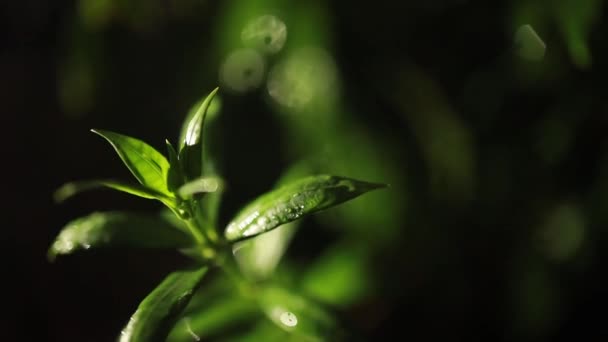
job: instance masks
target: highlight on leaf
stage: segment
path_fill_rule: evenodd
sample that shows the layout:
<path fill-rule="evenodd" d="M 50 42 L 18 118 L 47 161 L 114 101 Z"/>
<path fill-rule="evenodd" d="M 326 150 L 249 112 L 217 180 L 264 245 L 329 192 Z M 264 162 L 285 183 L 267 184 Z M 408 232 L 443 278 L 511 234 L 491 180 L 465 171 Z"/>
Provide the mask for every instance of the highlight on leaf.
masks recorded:
<path fill-rule="evenodd" d="M 236 216 L 227 226 L 225 232 L 226 239 L 234 242 L 269 231 L 281 225 L 298 219 L 304 216 L 339 204 L 359 196 L 369 191 L 385 187 L 388 185 L 365 182 L 344 177 L 325 175 L 319 175 L 305 178 L 267 193 L 252 202 L 239 212 Z"/>
<path fill-rule="evenodd" d="M 203 131 L 206 115 L 209 107 L 213 99 L 219 88 L 215 88 L 206 98 L 201 104 L 197 111 L 190 117 L 187 118 L 187 124 L 185 124 L 180 135 L 180 145 L 179 158 L 182 164 L 184 173 L 188 181 L 202 176 L 203 148 Z"/>
<path fill-rule="evenodd" d="M 179 196 L 183 198 L 191 197 L 192 195 L 206 193 L 210 193 L 218 191 L 221 191 L 222 185 L 223 183 L 221 179 L 217 177 L 201 177 L 185 184 L 180 187 L 177 191 Z"/>
<path fill-rule="evenodd" d="M 57 255 L 68 255 L 80 250 L 87 250 L 93 248 L 119 247 L 156 248 L 179 248 L 193 245 L 193 242 L 188 235 L 172 226 L 159 217 L 123 212 L 96 212 L 69 222 L 55 239 L 48 252 L 49 259 L 54 260 Z"/>
<path fill-rule="evenodd" d="M 53 197 L 56 202 L 60 203 L 82 192 L 102 188 L 108 188 L 140 197 L 148 199 L 157 199 L 163 202 L 172 203 L 173 200 L 169 197 L 154 190 L 138 184 L 130 184 L 113 180 L 85 180 L 66 183 L 54 192 Z"/>
<path fill-rule="evenodd" d="M 121 333 L 119 340 L 121 342 L 154 341 L 164 341 L 172 328 L 189 302 L 194 292 L 200 284 L 208 269 L 206 266 L 197 270 L 178 271 L 174 272 L 167 276 L 163 282 L 146 297 L 141 303 Z"/>
<path fill-rule="evenodd" d="M 357 268 L 363 263 L 358 259 L 351 263 L 353 254 L 339 253 L 331 267 L 318 269 L 301 279 L 306 284 L 289 290 L 277 282 L 274 272 L 294 235 L 298 224 L 297 219 L 355 198 L 367 192 L 387 186 L 333 175 L 320 175 L 298 178 L 312 171 L 303 163 L 282 177 L 275 189 L 259 197 L 241 210 L 226 227 L 222 237 L 217 228 L 220 200 L 225 186 L 213 155 L 204 151 L 203 131 L 207 113 L 218 89 L 216 88 L 187 116 L 176 148 L 166 139 L 167 158 L 151 146 L 141 140 L 109 131 L 92 130 L 110 143 L 139 183 L 130 184 L 112 180 L 94 180 L 67 183 L 55 192 L 54 199 L 59 202 L 87 190 L 105 187 L 145 198 L 158 200 L 167 206 L 158 216 L 121 212 L 96 212 L 69 222 L 60 232 L 49 248 L 49 260 L 83 250 L 114 247 L 157 248 L 170 248 L 190 258 L 199 268 L 172 272 L 142 301 L 120 334 L 119 341 L 124 342 L 172 340 L 176 341 L 220 337 L 241 324 L 256 325 L 249 335 L 266 341 L 272 336 L 289 339 L 334 340 L 340 332 L 336 319 L 321 305 L 310 299 L 336 296 L 307 285 L 321 278 L 327 284 L 338 287 L 357 278 Z M 222 268 L 232 288 L 222 285 L 222 295 L 204 293 L 214 301 L 189 303 L 210 267 Z M 331 304 L 346 303 L 359 295 L 342 290 L 347 294 Z M 293 291 L 308 292 L 314 296 L 310 298 Z M 271 231 L 255 239 L 244 240 Z M 336 273 L 330 278 L 327 273 Z"/>
<path fill-rule="evenodd" d="M 165 194 L 170 194 L 167 185 L 167 176 L 170 166 L 166 158 L 159 152 L 151 146 L 141 140 L 124 135 L 104 130 L 92 129 L 91 131 L 107 140 L 114 148 L 126 166 L 141 184 L 159 192 Z"/>

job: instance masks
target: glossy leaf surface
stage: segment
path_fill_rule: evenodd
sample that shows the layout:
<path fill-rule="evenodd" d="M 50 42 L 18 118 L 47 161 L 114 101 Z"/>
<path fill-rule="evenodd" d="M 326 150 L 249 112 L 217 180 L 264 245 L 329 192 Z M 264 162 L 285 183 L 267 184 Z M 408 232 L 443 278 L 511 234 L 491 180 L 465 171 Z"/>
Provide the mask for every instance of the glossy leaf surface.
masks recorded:
<path fill-rule="evenodd" d="M 255 200 L 240 211 L 228 225 L 225 232 L 225 237 L 230 241 L 237 241 L 269 231 L 281 225 L 295 220 L 307 215 L 336 205 L 361 195 L 366 192 L 387 186 L 385 185 L 365 182 L 343 177 L 326 175 L 319 175 L 305 178 L 267 193 Z"/>
<path fill-rule="evenodd" d="M 55 192 L 53 196 L 56 202 L 62 202 L 79 193 L 86 191 L 104 187 L 123 192 L 140 197 L 148 199 L 157 199 L 170 204 L 173 200 L 165 195 L 144 186 L 137 184 L 130 184 L 113 180 L 87 180 L 85 181 L 79 181 L 66 183 Z"/>
<path fill-rule="evenodd" d="M 164 194 L 169 194 L 166 181 L 168 172 L 170 167 L 169 163 L 163 155 L 151 146 L 141 140 L 113 132 L 102 130 L 91 130 L 95 133 L 106 139 L 114 148 L 120 157 L 131 172 L 141 184 Z"/>
<path fill-rule="evenodd" d="M 200 283 L 207 271 L 206 267 L 197 270 L 173 272 L 155 289 L 141 302 L 137 310 L 130 319 L 128 324 L 121 333 L 119 341 L 124 342 L 164 341 L 182 312 L 192 297 L 193 293 Z"/>
<path fill-rule="evenodd" d="M 48 253 L 49 258 L 53 259 L 58 255 L 70 254 L 80 250 L 86 250 L 92 248 L 115 247 L 123 246 L 149 248 L 177 248 L 189 246 L 193 244 L 189 236 L 166 223 L 165 221 L 158 217 L 139 214 L 120 212 L 98 212 L 73 220 L 64 227 L 51 246 Z"/>
<path fill-rule="evenodd" d="M 187 123 L 183 128 L 183 130 L 180 136 L 180 143 L 181 149 L 179 153 L 179 157 L 184 169 L 185 177 L 190 180 L 198 178 L 202 176 L 203 144 L 203 129 L 206 114 L 210 104 L 218 90 L 218 88 L 213 90 L 201 104 L 197 111 L 192 116 L 187 118 Z"/>

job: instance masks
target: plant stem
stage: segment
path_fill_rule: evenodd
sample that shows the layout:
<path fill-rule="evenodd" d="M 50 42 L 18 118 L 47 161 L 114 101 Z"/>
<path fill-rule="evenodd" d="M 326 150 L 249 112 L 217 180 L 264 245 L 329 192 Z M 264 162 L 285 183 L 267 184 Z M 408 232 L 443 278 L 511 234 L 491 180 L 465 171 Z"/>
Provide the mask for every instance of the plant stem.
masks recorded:
<path fill-rule="evenodd" d="M 187 219 L 189 220 L 185 220 L 185 221 L 190 233 L 199 245 L 206 245 L 206 241 L 208 241 L 208 237 L 207 239 L 203 234 L 196 226 L 191 219 Z"/>
<path fill-rule="evenodd" d="M 232 280 L 239 290 L 240 293 L 245 297 L 251 299 L 255 299 L 255 294 L 257 291 L 257 287 L 251 282 L 244 278 L 242 274 L 237 270 L 233 258 L 229 257 L 226 253 L 217 258 L 217 266 Z"/>

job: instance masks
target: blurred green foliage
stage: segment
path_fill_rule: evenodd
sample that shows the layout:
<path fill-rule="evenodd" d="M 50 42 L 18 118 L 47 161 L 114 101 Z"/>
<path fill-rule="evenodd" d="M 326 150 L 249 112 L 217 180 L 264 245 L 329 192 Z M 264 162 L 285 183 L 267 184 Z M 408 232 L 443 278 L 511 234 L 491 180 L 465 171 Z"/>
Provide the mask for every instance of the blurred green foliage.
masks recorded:
<path fill-rule="evenodd" d="M 595 337 L 604 330 L 576 319 L 590 299 L 581 294 L 591 287 L 590 294 L 607 284 L 596 269 L 606 260 L 608 177 L 607 105 L 602 95 L 605 49 L 601 43 L 606 29 L 600 0 L 505 1 L 494 10 L 479 2 L 432 1 L 425 5 L 412 3 L 393 10 L 390 4 L 267 1 L 152 1 L 80 0 L 66 22 L 57 65 L 57 98 L 65 114 L 75 121 L 127 104 L 127 111 L 168 91 L 167 100 L 186 109 L 198 100 L 200 89 L 218 83 L 223 91 L 221 107 L 210 111 L 209 144 L 218 161 L 215 170 L 239 169 L 227 175 L 226 207 L 235 209 L 254 193 L 271 185 L 272 179 L 291 164 L 295 175 L 321 171 L 391 184 L 390 190 L 375 193 L 298 224 L 245 242 L 239 251 L 258 263 L 240 266 L 252 279 L 283 281 L 337 310 L 367 335 L 415 337 L 424 331 L 423 327 L 406 333 L 398 324 L 453 328 L 456 339 L 505 337 L 520 340 L 553 340 L 563 334 L 574 336 L 579 325 Z M 209 308 L 199 311 L 194 308 L 172 333 L 176 341 L 191 338 L 187 328 L 204 338 L 232 338 L 243 333 L 253 339 L 283 340 L 285 335 L 238 300 L 209 300 Z M 513 37 L 522 25 L 530 25 L 546 47 L 540 60 L 527 60 L 519 55 Z M 112 87 L 130 63 L 146 65 L 128 77 L 134 77 L 158 70 L 123 87 L 143 87 L 113 100 Z M 154 112 L 176 128 L 182 117 L 168 105 Z M 160 56 L 147 56 L 155 50 L 135 51 L 162 38 L 169 40 Z M 147 105 L 132 120 L 140 123 L 155 106 Z M 219 329 L 228 316 L 238 321 L 233 329 Z M 229 160 L 235 150 L 251 155 L 238 160 Z M 255 20 L 268 15 L 276 21 L 265 26 Z M 474 334 L 477 318 L 490 326 Z M 229 63 L 229 57 L 244 49 L 249 52 Z M 598 287 L 585 285 L 585 281 L 598 281 Z M 216 220 L 225 225 L 225 211 Z M 130 48 L 129 41 L 145 42 Z M 436 331 L 430 337 L 447 337 Z M 244 36 L 245 29 L 259 30 Z M 147 132 L 156 136 L 160 128 Z"/>

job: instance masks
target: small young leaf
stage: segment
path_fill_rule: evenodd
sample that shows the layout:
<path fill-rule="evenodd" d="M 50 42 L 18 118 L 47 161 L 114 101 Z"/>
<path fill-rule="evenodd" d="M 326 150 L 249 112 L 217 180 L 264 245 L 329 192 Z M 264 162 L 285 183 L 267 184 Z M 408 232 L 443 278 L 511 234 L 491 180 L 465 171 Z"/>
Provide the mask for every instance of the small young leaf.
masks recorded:
<path fill-rule="evenodd" d="M 85 181 L 79 181 L 66 183 L 55 192 L 53 196 L 56 202 L 62 202 L 78 193 L 99 188 L 105 187 L 147 199 L 157 199 L 168 205 L 173 203 L 173 200 L 165 195 L 144 186 L 136 184 L 129 184 L 112 180 L 89 180 Z"/>
<path fill-rule="evenodd" d="M 282 224 L 296 220 L 305 215 L 313 213 L 341 203 L 361 195 L 366 192 L 387 186 L 382 184 L 375 184 L 342 177 L 326 175 L 319 175 L 305 178 L 265 194 L 255 200 L 240 211 L 228 225 L 225 231 L 225 237 L 230 241 L 236 241 L 251 237 L 271 230 Z"/>
<path fill-rule="evenodd" d="M 101 130 L 92 130 L 92 132 L 97 134 L 106 139 L 114 148 L 127 167 L 141 184 L 164 194 L 170 194 L 167 187 L 167 175 L 170 167 L 169 163 L 163 155 L 155 149 L 146 143 L 140 140 L 113 132 Z"/>
<path fill-rule="evenodd" d="M 189 236 L 169 225 L 160 218 L 138 214 L 121 212 L 98 212 L 72 221 L 65 226 L 49 249 L 48 256 L 52 260 L 58 255 L 70 254 L 79 250 L 86 250 L 90 248 L 116 247 L 121 246 L 148 248 L 180 248 L 193 245 L 193 242 Z"/>
<path fill-rule="evenodd" d="M 181 163 L 179 162 L 177 153 L 174 148 L 168 140 L 166 140 L 167 149 L 169 158 L 169 163 L 170 165 L 167 176 L 167 186 L 169 191 L 174 192 L 178 188 L 184 183 L 184 179 L 183 172 L 181 167 Z"/>
<path fill-rule="evenodd" d="M 203 141 L 203 128 L 206 114 L 210 104 L 218 90 L 218 87 L 212 91 L 202 103 L 195 114 L 191 117 L 188 117 L 189 122 L 185 125 L 180 138 L 180 143 L 181 149 L 179 153 L 179 158 L 184 168 L 184 172 L 187 179 L 190 180 L 198 178 L 202 176 L 203 147 L 202 149 Z"/>
<path fill-rule="evenodd" d="M 207 271 L 206 267 L 192 271 L 179 271 L 171 273 L 168 277 L 141 302 L 137 310 L 130 319 L 127 325 L 121 333 L 119 342 L 131 342 L 164 341 L 182 312 L 187 305 L 196 289 L 200 283 Z"/>
<path fill-rule="evenodd" d="M 219 191 L 217 190 L 220 189 L 222 182 L 220 178 L 214 177 L 202 177 L 191 181 L 183 185 L 178 189 L 178 193 L 180 197 L 185 198 L 190 197 L 195 194 L 208 193 Z"/>

